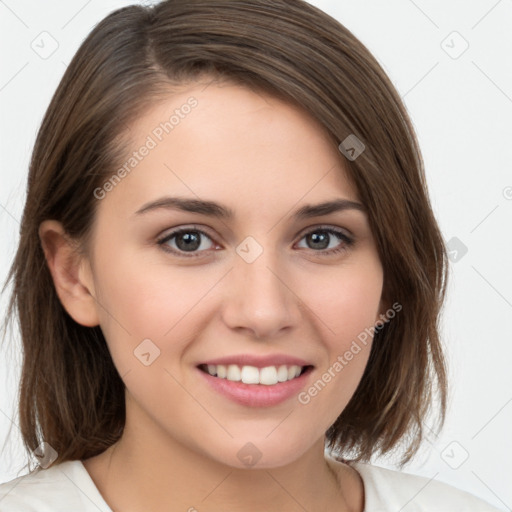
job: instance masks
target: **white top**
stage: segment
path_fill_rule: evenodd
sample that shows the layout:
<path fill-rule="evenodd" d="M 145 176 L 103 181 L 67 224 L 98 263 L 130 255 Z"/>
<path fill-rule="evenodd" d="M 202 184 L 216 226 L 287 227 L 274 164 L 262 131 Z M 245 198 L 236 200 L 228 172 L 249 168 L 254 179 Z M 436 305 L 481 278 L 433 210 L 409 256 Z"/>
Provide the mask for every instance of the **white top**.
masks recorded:
<path fill-rule="evenodd" d="M 76 460 L 62 463 L 46 469 L 39 469 L 29 475 L 22 476 L 0 485 L 0 512 L 113 512 L 106 503 L 81 461 Z M 496 508 L 470 494 L 457 489 L 447 484 L 423 477 L 386 469 L 371 465 L 358 463 L 350 463 L 361 475 L 364 484 L 365 494 L 365 512 L 498 512 Z"/>

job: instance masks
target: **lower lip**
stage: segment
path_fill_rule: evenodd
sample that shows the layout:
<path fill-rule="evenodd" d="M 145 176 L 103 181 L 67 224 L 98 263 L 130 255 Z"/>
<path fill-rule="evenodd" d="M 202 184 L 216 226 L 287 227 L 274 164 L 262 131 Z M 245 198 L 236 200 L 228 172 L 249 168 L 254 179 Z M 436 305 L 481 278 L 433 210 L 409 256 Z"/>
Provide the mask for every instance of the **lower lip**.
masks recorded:
<path fill-rule="evenodd" d="M 212 376 L 205 372 L 197 368 L 197 370 L 214 390 L 239 404 L 250 407 L 269 407 L 277 405 L 297 395 L 303 388 L 312 368 L 308 368 L 302 375 L 291 380 L 273 385 L 251 384 L 246 384 Z"/>

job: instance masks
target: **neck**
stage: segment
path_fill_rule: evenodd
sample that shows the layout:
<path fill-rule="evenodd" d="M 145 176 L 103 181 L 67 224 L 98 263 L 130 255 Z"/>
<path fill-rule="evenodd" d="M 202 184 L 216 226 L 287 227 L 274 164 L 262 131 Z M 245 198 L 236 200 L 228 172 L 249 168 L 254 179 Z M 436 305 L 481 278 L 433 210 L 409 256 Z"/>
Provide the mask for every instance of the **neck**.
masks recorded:
<path fill-rule="evenodd" d="M 320 439 L 305 453 L 292 463 L 283 466 L 265 469 L 233 468 L 185 446 L 155 427 L 148 431 L 139 424 L 135 425 L 127 414 L 126 425 L 121 439 L 102 454 L 84 461 L 84 465 L 110 508 L 127 512 L 139 510 L 166 511 L 213 512 L 229 510 L 249 512 L 265 510 L 294 511 L 314 510 L 333 511 L 362 511 L 362 485 L 355 471 L 344 464 L 327 461 L 324 455 L 324 440 Z"/>

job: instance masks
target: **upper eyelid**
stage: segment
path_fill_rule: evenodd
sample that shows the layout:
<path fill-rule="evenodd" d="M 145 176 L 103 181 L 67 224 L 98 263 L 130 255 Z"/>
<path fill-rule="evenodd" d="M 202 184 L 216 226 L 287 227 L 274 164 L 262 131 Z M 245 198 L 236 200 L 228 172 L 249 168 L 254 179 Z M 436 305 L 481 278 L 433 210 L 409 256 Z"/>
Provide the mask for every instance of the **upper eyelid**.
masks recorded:
<path fill-rule="evenodd" d="M 326 224 L 321 224 L 307 228 L 304 228 L 304 230 L 301 230 L 297 236 L 301 236 L 302 237 L 308 234 L 308 233 L 313 232 L 316 230 L 322 230 L 339 232 L 352 239 L 353 235 L 348 229 Z"/>
<path fill-rule="evenodd" d="M 196 225 L 192 225 L 188 226 L 186 225 L 183 227 L 179 227 L 173 228 L 168 234 L 158 237 L 158 242 L 163 243 L 173 239 L 176 236 L 182 232 L 192 231 L 196 231 L 206 236 L 214 243 L 218 243 L 215 236 L 209 234 L 207 228 L 200 227 Z M 351 240 L 355 237 L 350 231 L 344 228 L 326 224 L 320 224 L 315 226 L 311 226 L 300 231 L 295 237 L 300 237 L 299 240 L 308 234 L 317 230 L 323 230 L 339 232 Z"/>
<path fill-rule="evenodd" d="M 159 241 L 165 240 L 169 240 L 182 232 L 196 231 L 207 236 L 213 241 L 215 241 L 215 237 L 209 234 L 207 230 L 201 227 L 193 226 L 187 226 L 183 227 L 179 227 L 171 229 L 167 234 L 157 237 Z"/>

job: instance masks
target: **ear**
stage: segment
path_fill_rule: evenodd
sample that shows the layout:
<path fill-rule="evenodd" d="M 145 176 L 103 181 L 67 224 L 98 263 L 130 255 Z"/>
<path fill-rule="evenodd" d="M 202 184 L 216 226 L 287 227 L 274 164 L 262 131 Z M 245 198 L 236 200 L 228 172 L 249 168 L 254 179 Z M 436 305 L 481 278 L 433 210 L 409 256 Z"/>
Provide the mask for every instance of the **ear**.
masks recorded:
<path fill-rule="evenodd" d="M 77 244 L 67 235 L 60 222 L 53 220 L 46 220 L 39 225 L 39 236 L 48 266 L 51 273 L 57 294 L 63 306 L 72 318 L 78 323 L 85 326 L 92 327 L 99 325 L 98 311 L 90 266 L 88 261 L 78 253 Z"/>

